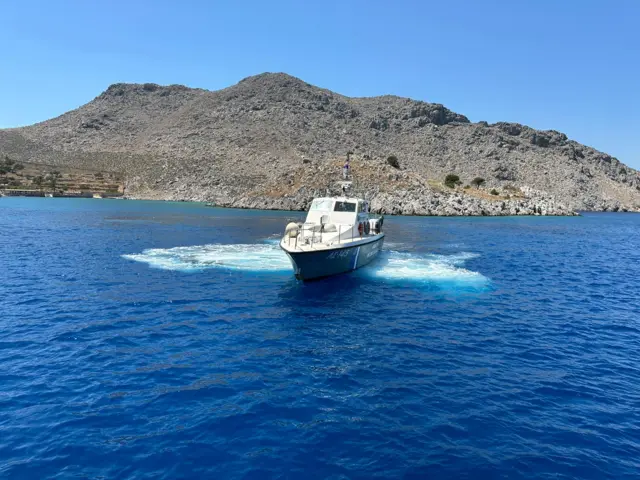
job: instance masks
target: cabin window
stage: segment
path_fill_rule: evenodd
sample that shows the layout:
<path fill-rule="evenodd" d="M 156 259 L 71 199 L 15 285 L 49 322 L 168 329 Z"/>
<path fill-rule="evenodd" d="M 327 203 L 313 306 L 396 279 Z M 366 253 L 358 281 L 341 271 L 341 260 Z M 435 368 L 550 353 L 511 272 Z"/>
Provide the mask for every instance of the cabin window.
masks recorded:
<path fill-rule="evenodd" d="M 356 212 L 356 203 L 352 202 L 344 202 L 336 201 L 334 211 L 339 212 Z"/>
<path fill-rule="evenodd" d="M 317 199 L 312 202 L 310 209 L 310 211 L 330 211 L 332 206 L 332 200 L 326 199 Z"/>

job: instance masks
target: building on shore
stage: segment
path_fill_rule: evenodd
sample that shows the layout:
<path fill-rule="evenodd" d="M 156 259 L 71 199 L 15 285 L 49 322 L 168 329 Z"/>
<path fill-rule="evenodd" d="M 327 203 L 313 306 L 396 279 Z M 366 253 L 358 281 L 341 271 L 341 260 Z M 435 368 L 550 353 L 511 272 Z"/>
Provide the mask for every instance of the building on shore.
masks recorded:
<path fill-rule="evenodd" d="M 32 197 L 44 197 L 45 193 L 41 190 L 21 189 L 4 189 L 0 191 L 0 196 L 7 196 L 7 197 L 11 196 Z"/>

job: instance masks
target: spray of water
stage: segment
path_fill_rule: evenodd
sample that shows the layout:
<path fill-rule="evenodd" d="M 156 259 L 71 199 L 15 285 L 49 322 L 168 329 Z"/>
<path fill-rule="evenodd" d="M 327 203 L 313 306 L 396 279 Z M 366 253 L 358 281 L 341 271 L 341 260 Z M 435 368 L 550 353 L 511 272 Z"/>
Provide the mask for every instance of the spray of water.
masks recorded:
<path fill-rule="evenodd" d="M 465 269 L 463 265 L 469 260 L 476 258 L 477 254 L 465 252 L 449 255 L 424 254 L 399 252 L 391 250 L 382 252 L 379 258 L 368 268 L 363 270 L 364 274 L 372 277 L 395 281 L 404 281 L 422 283 L 454 283 L 480 287 L 488 285 L 489 280 L 478 272 Z"/>
<path fill-rule="evenodd" d="M 148 264 L 152 268 L 189 272 L 200 271 L 213 268 L 239 271 L 282 272 L 291 271 L 292 267 L 287 257 L 273 241 L 268 240 L 259 244 L 215 244 L 199 246 L 178 247 L 166 249 L 149 249 L 137 254 L 122 255 L 127 259 Z M 480 273 L 466 269 L 464 265 L 467 261 L 477 257 L 476 254 L 464 252 L 450 255 L 441 255 L 399 252 L 394 250 L 384 250 L 373 263 L 358 271 L 358 275 L 365 277 L 376 279 L 417 283 L 443 283 L 482 288 L 489 284 L 489 280 Z"/>
<path fill-rule="evenodd" d="M 221 268 L 235 270 L 258 271 L 282 271 L 291 270 L 291 264 L 286 256 L 278 247 L 271 244 L 212 244 L 201 246 L 176 247 L 167 249 L 148 249 L 139 254 L 123 255 L 127 259 L 145 263 L 154 268 L 182 271 L 195 271 L 213 268 Z"/>

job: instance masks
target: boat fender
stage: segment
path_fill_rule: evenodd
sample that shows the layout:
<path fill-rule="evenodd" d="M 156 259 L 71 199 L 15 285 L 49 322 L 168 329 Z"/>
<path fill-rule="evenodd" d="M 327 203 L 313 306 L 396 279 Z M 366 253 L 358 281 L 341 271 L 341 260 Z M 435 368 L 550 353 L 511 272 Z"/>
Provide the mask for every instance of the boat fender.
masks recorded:
<path fill-rule="evenodd" d="M 360 236 L 362 236 L 364 228 L 364 227 L 362 222 L 361 221 L 358 225 L 358 232 Z"/>
<path fill-rule="evenodd" d="M 368 221 L 364 223 L 364 233 L 367 235 L 369 235 L 370 231 L 370 225 Z"/>
<path fill-rule="evenodd" d="M 285 235 L 291 238 L 295 238 L 298 234 L 298 226 L 295 222 L 291 222 L 289 223 L 288 223 L 285 229 Z"/>

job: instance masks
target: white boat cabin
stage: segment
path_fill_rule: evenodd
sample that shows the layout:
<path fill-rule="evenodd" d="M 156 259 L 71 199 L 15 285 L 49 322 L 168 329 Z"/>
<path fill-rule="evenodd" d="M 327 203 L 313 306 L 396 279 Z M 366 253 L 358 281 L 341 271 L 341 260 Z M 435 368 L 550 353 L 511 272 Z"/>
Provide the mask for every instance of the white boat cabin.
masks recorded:
<path fill-rule="evenodd" d="M 331 198 L 317 198 L 313 200 L 306 218 L 305 224 L 319 224 L 326 225 L 330 224 L 355 225 L 368 219 L 368 202 L 361 199 L 345 197 L 333 197 Z"/>
<path fill-rule="evenodd" d="M 368 202 L 362 199 L 349 197 L 327 197 L 313 199 L 304 224 L 289 224 L 285 238 L 287 243 L 291 243 L 291 239 L 295 238 L 295 246 L 300 249 L 329 247 L 333 245 L 359 241 L 379 233 L 378 219 L 370 219 Z"/>

